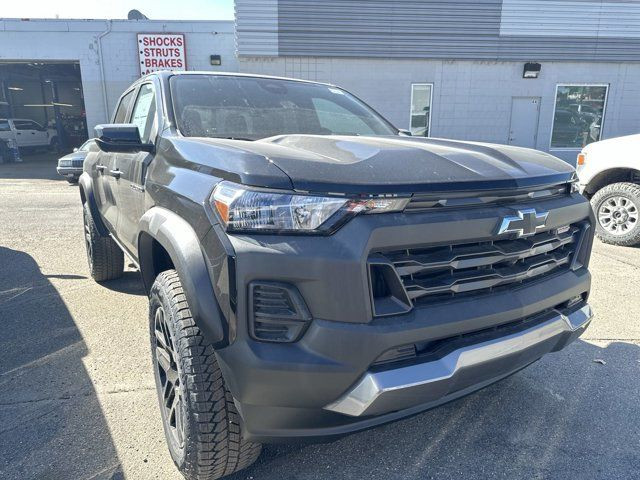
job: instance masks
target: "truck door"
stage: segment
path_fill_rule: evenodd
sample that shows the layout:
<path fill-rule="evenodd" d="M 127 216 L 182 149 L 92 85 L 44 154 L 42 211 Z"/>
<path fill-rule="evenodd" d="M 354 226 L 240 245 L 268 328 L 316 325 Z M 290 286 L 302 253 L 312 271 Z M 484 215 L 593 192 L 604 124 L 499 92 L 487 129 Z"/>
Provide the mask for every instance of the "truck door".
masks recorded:
<path fill-rule="evenodd" d="M 12 120 L 15 131 L 16 136 L 16 140 L 19 148 L 28 147 L 32 147 L 37 144 L 36 135 L 36 123 L 30 120 Z"/>
<path fill-rule="evenodd" d="M 32 125 L 33 129 L 32 134 L 33 146 L 42 147 L 49 147 L 49 138 L 48 133 L 46 128 L 36 122 L 32 121 Z"/>
<path fill-rule="evenodd" d="M 139 228 L 139 221 L 144 213 L 145 187 L 145 179 L 147 167 L 155 155 L 147 152 L 135 152 L 133 153 L 118 153 L 116 160 L 117 169 L 119 172 L 117 200 L 120 205 L 117 231 L 122 245 L 137 259 L 137 244 Z M 137 126 L 143 143 L 149 143 L 155 140 L 158 124 L 156 90 L 153 83 L 144 83 L 139 88 L 130 117 L 129 123 Z"/>
<path fill-rule="evenodd" d="M 99 151 L 95 165 L 94 180 L 94 193 L 99 211 L 108 228 L 113 232 L 116 230 L 118 217 L 117 190 L 118 186 L 117 171 L 117 153 Z M 122 96 L 119 103 L 114 116 L 113 123 L 126 123 L 134 94 L 134 88 Z"/>

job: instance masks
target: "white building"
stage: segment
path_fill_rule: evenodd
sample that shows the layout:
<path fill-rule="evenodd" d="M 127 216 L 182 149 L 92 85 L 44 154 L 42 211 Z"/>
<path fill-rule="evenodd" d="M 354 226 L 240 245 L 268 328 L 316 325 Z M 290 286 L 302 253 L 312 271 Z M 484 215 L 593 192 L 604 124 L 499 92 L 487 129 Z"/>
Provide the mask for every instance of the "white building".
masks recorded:
<path fill-rule="evenodd" d="M 141 75 L 139 33 L 174 33 L 185 37 L 183 50 L 188 70 L 219 70 L 271 74 L 328 82 L 343 86 L 373 106 L 397 126 L 419 135 L 514 144 L 548 151 L 572 163 L 581 147 L 595 140 L 640 132 L 640 21 L 640 3 L 615 0 L 482 0 L 475 2 L 452 0 L 433 2 L 425 0 L 372 1 L 302 0 L 236 0 L 236 21 L 78 20 L 0 20 L 0 117 L 29 118 L 68 130 L 68 147 L 91 133 L 95 125 L 106 121 L 123 89 Z"/>

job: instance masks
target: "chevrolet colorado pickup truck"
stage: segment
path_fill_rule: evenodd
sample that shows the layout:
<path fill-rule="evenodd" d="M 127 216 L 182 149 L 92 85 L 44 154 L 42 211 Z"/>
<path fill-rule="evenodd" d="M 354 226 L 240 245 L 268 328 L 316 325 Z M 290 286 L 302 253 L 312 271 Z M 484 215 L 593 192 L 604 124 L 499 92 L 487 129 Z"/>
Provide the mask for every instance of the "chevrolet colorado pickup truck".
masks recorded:
<path fill-rule="evenodd" d="M 333 85 L 253 75 L 187 72 L 158 72 L 137 80 L 120 98 L 112 123 L 96 127 L 97 139 L 86 158 L 79 183 L 90 274 L 100 283 L 123 275 L 123 252 L 138 266 L 148 298 L 151 348 L 161 414 L 170 455 L 187 479 L 216 479 L 253 463 L 263 443 L 332 439 L 421 412 L 489 385 L 566 346 L 583 332 L 591 320 L 589 260 L 595 220 L 588 201 L 577 192 L 573 167 L 548 154 L 523 148 L 438 139 L 416 138 L 402 133 L 355 96 Z"/>

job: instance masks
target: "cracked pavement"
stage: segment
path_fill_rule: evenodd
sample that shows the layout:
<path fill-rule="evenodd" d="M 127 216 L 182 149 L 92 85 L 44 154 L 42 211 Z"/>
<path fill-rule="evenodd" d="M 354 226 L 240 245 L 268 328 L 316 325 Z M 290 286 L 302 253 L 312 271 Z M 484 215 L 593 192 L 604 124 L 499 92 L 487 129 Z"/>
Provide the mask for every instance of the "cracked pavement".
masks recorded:
<path fill-rule="evenodd" d="M 0 165 L 0 420 L 0 479 L 179 479 L 165 446 L 155 394 L 148 343 L 147 306 L 136 272 L 129 268 L 123 279 L 101 286 L 88 279 L 82 233 L 78 190 L 55 175 L 54 162 Z M 640 465 L 640 248 L 613 247 L 596 242 L 592 263 L 593 285 L 591 301 L 597 316 L 583 337 L 561 353 L 553 354 L 504 381 L 438 409 L 327 444 L 266 446 L 258 463 L 230 479 L 271 479 L 582 478 L 637 478 Z"/>

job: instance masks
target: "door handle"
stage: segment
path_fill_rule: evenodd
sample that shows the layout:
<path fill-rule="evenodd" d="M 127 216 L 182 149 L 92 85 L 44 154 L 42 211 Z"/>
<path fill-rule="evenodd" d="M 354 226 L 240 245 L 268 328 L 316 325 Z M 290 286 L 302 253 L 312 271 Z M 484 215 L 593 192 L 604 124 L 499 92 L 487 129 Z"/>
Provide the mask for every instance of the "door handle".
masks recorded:
<path fill-rule="evenodd" d="M 31 132 L 32 135 L 35 135 L 37 133 L 35 132 Z"/>
<path fill-rule="evenodd" d="M 96 165 L 96 170 L 102 173 L 106 170 L 106 166 L 104 165 Z"/>
<path fill-rule="evenodd" d="M 115 169 L 117 170 L 111 170 L 110 169 L 109 174 L 117 179 L 119 179 L 122 173 L 119 169 Z"/>

